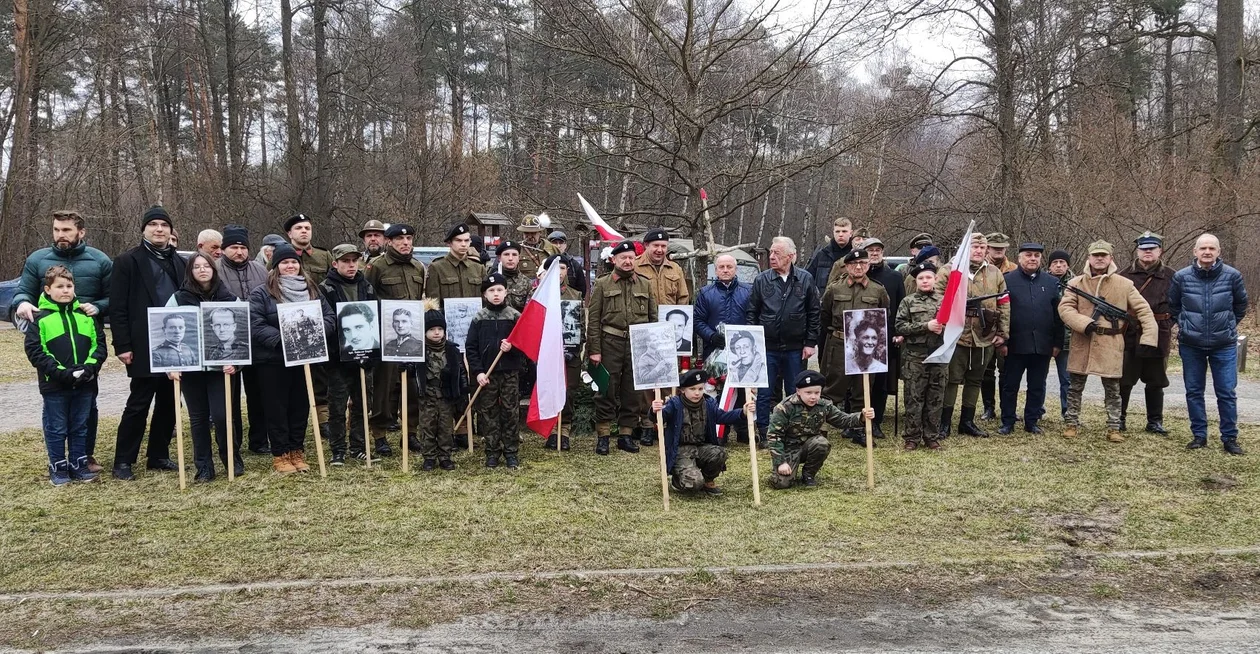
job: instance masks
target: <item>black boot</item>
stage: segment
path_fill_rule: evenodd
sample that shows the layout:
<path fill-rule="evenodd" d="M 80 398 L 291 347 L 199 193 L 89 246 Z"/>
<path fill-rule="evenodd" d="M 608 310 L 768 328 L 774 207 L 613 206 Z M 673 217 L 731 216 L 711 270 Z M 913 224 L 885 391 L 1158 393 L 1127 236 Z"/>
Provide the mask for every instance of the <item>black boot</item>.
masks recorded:
<path fill-rule="evenodd" d="M 609 443 L 610 437 L 601 435 L 597 437 L 597 441 L 595 449 L 595 453 L 598 455 L 607 455 L 609 452 Z"/>
<path fill-rule="evenodd" d="M 1169 433 L 1162 424 L 1164 396 L 1163 389 L 1153 388 L 1147 387 L 1145 391 L 1147 406 L 1147 424 L 1144 431 L 1165 436 Z"/>
<path fill-rule="evenodd" d="M 640 428 L 638 440 L 643 446 L 651 446 L 655 445 L 656 441 L 657 432 L 655 428 Z"/>
<path fill-rule="evenodd" d="M 617 448 L 628 453 L 636 453 L 640 451 L 639 445 L 636 442 L 632 436 L 626 435 L 618 436 Z"/>
<path fill-rule="evenodd" d="M 377 455 L 383 457 L 392 455 L 393 451 L 388 442 L 387 438 L 383 437 L 379 437 L 375 439 L 375 447 Z"/>
<path fill-rule="evenodd" d="M 953 407 L 942 408 L 941 418 L 939 427 L 937 440 L 944 440 L 951 434 L 952 426 Z"/>
<path fill-rule="evenodd" d="M 984 438 L 989 437 L 989 434 L 974 423 L 975 411 L 975 407 L 964 407 L 961 409 L 958 429 L 959 435 L 965 435 Z"/>

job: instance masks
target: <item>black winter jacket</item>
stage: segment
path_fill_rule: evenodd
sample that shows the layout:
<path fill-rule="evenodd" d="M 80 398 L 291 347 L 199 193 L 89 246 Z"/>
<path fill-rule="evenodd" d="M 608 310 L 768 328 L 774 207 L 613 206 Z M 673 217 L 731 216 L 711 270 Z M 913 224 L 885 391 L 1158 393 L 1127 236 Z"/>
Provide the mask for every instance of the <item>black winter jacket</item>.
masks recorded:
<path fill-rule="evenodd" d="M 764 325 L 767 350 L 788 351 L 817 346 L 820 326 L 820 294 L 812 275 L 806 270 L 793 266 L 785 283 L 772 268 L 759 274 L 753 283 L 746 318 L 747 325 Z"/>
<path fill-rule="evenodd" d="M 148 308 L 165 306 L 168 298 L 158 297 L 157 284 L 150 261 L 152 257 L 142 243 L 115 258 L 110 281 L 110 297 L 109 314 L 113 348 L 116 354 L 131 352 L 133 362 L 127 366 L 128 377 L 166 376 L 164 372 L 155 375 L 150 372 L 149 335 L 147 312 Z M 176 290 L 184 284 L 186 261 L 175 253 L 167 265 L 173 266 Z"/>
<path fill-rule="evenodd" d="M 1021 268 L 1004 274 L 1007 289 L 1009 293 L 1011 310 L 1010 335 L 1007 345 L 1009 354 L 1024 355 L 1052 356 L 1054 348 L 1063 348 L 1064 326 L 1057 310 L 1060 294 L 1058 278 L 1045 271 L 1039 271 L 1034 278 L 1029 276 Z"/>
<path fill-rule="evenodd" d="M 484 307 L 474 316 L 470 324 L 465 345 L 471 377 L 475 379 L 478 374 L 485 372 L 494 361 L 499 352 L 500 343 L 510 335 L 520 315 L 514 308 L 505 305 L 502 309 L 496 312 Z M 524 368 L 526 359 L 519 349 L 514 348 L 502 355 L 494 369 L 498 372 L 518 371 Z"/>
<path fill-rule="evenodd" d="M 260 286 L 252 291 L 249 298 L 250 306 L 251 337 L 253 342 L 252 365 L 284 365 L 284 359 L 278 317 L 277 302 L 268 292 L 266 286 Z M 335 317 L 326 299 L 321 295 L 317 298 L 321 304 L 326 339 L 334 333 Z"/>
<path fill-rule="evenodd" d="M 851 242 L 843 247 L 838 246 L 833 238 L 829 238 L 827 243 L 814 251 L 807 265 L 806 269 L 812 276 L 820 296 L 825 289 L 831 271 L 835 263 L 840 261 L 853 250 Z"/>

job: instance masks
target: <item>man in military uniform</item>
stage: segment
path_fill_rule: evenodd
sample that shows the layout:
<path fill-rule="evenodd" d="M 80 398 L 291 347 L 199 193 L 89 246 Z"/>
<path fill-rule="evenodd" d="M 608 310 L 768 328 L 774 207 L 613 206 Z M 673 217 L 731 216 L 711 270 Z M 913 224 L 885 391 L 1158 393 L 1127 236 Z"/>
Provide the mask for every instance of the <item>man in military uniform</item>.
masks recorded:
<path fill-rule="evenodd" d="M 296 214 L 287 219 L 284 225 L 290 243 L 300 257 L 303 271 L 312 278 L 315 284 L 320 284 L 333 264 L 333 258 L 330 251 L 312 245 L 313 230 L 311 219 L 304 214 Z"/>
<path fill-rule="evenodd" d="M 940 432 L 937 422 L 941 410 L 948 373 L 947 365 L 926 363 L 925 359 L 943 344 L 944 325 L 935 320 L 943 295 L 935 289 L 936 269 L 931 263 L 921 262 L 910 269 L 909 274 L 916 284 L 916 292 L 905 298 L 898 308 L 896 318 L 896 333 L 904 338 L 902 365 L 902 376 L 905 381 L 906 424 L 904 450 L 913 450 L 924 444 L 931 449 L 939 449 L 938 436 Z"/>
<path fill-rule="evenodd" d="M 861 379 L 857 377 L 851 378 L 845 374 L 844 312 L 850 310 L 883 308 L 888 311 L 890 304 L 889 295 L 883 286 L 868 277 L 869 256 L 865 248 L 852 251 L 842 259 L 846 274 L 826 288 L 820 303 L 820 333 L 823 337 L 823 345 L 819 359 L 819 369 L 829 380 L 823 395 L 831 402 L 845 408 L 849 408 L 848 396 L 851 382 Z M 865 434 L 854 431 L 848 435 L 856 443 L 865 446 Z"/>
<path fill-rule="evenodd" d="M 918 264 L 915 260 L 923 248 L 934 244 L 931 235 L 926 233 L 921 233 L 913 237 L 909 246 L 910 261 L 899 265 L 895 270 L 905 276 L 911 268 Z M 912 278 L 906 277 L 907 295 L 910 295 L 914 289 L 914 283 Z"/>
<path fill-rule="evenodd" d="M 395 357 L 418 357 L 423 356 L 424 347 L 420 339 L 414 335 L 414 317 L 409 309 L 399 308 L 394 311 L 390 317 L 391 325 L 395 335 L 392 339 L 387 340 L 383 349 L 384 356 Z"/>
<path fill-rule="evenodd" d="M 774 489 L 788 489 L 796 483 L 798 474 L 802 485 L 809 487 L 817 486 L 816 476 L 830 452 L 830 443 L 823 430 L 825 423 L 840 429 L 855 429 L 862 425 L 862 419 L 870 420 L 874 418 L 874 410 L 868 407 L 859 413 L 846 413 L 821 395 L 825 377 L 817 372 L 805 369 L 794 378 L 796 391 L 773 408 L 766 434 L 772 458 L 772 469 L 769 482 Z"/>
<path fill-rule="evenodd" d="M 999 348 L 985 370 L 981 386 L 981 392 L 983 405 L 982 420 L 992 420 L 996 418 L 995 404 L 998 372 L 1004 368 L 1004 357 Z M 988 242 L 988 263 L 998 269 L 1002 275 L 1018 269 L 1018 265 L 1007 257 L 1006 252 L 1011 243 L 1008 236 L 999 232 L 995 232 L 985 235 Z"/>
<path fill-rule="evenodd" d="M 632 435 L 648 407 L 645 392 L 634 390 L 629 337 L 630 325 L 655 322 L 657 306 L 651 283 L 635 271 L 635 251 L 633 242 L 623 241 L 612 248 L 613 271 L 597 280 L 588 302 L 587 329 L 587 356 L 593 364 L 602 364 L 609 372 L 609 385 L 604 394 L 596 398 L 597 439 L 596 454 L 608 454 L 611 423 L 615 420 L 618 426 L 618 448 L 631 453 L 640 451 Z"/>
<path fill-rule="evenodd" d="M 987 261 L 988 243 L 986 236 L 973 233 L 969 254 L 969 271 L 968 298 L 997 295 L 979 302 L 968 301 L 964 329 L 957 343 L 949 368 L 949 380 L 946 387 L 941 420 L 941 435 L 948 436 L 959 386 L 963 385 L 962 404 L 958 426 L 960 434 L 987 438 L 988 434 L 974 423 L 976 407 L 984 372 L 994 356 L 996 347 L 1002 345 L 1009 336 L 1010 310 L 1004 276 L 998 269 Z M 947 263 L 938 273 L 936 285 L 939 292 L 944 292 L 951 268 Z"/>
<path fill-rule="evenodd" d="M 472 238 L 468 226 L 461 223 L 450 228 L 444 238 L 450 249 L 446 255 L 433 261 L 429 266 L 428 275 L 424 288 L 424 295 L 441 303 L 448 298 L 481 298 L 480 286 L 486 275 L 485 267 L 474 256 L 470 256 Z"/>
<path fill-rule="evenodd" d="M 1139 356 L 1138 343 L 1141 335 L 1138 324 L 1131 322 L 1125 334 L 1125 347 L 1122 376 L 1120 385 L 1121 403 L 1120 432 L 1127 429 L 1127 413 L 1132 391 L 1139 380 L 1144 384 L 1147 419 L 1145 431 L 1162 435 L 1169 434 L 1162 424 L 1164 399 L 1162 390 L 1170 384 L 1166 372 L 1169 357 L 1173 322 L 1168 303 L 1168 294 L 1175 271 L 1161 261 L 1163 237 L 1147 230 L 1135 240 L 1136 249 L 1134 262 L 1118 274 L 1132 281 L 1139 292 L 1151 307 L 1158 329 L 1158 356 Z"/>
<path fill-rule="evenodd" d="M 681 305 L 690 304 L 691 298 L 683 271 L 679 265 L 668 258 L 669 235 L 665 229 L 657 228 L 647 232 L 643 237 L 644 253 L 635 259 L 635 272 L 649 281 L 657 305 Z M 641 419 L 639 427 L 639 439 L 643 445 L 654 445 L 656 436 L 656 429 L 651 417 L 645 414 Z"/>
<path fill-rule="evenodd" d="M 238 339 L 236 313 L 232 309 L 224 308 L 217 308 L 212 311 L 210 317 L 211 330 L 218 342 L 210 351 L 209 358 L 216 361 L 237 360 L 247 360 L 250 355 L 247 344 Z"/>
<path fill-rule="evenodd" d="M 1068 282 L 1069 289 L 1058 306 L 1058 312 L 1064 323 L 1074 331 L 1069 359 L 1070 384 L 1064 438 L 1075 438 L 1078 434 L 1082 395 L 1087 375 L 1097 375 L 1102 379 L 1108 427 L 1107 439 L 1115 444 L 1126 440 L 1120 430 L 1121 407 L 1120 388 L 1123 370 L 1125 322 L 1132 321 L 1134 316 L 1142 324 L 1137 353 L 1141 357 L 1158 358 L 1158 328 L 1149 304 L 1129 279 L 1116 274 L 1116 267 L 1112 260 L 1112 245 L 1104 241 L 1097 241 L 1089 245 L 1087 271 Z M 1093 303 L 1069 290 L 1076 287 L 1131 314 L 1117 324 L 1101 315 L 1095 320 Z"/>
<path fill-rule="evenodd" d="M 392 224 L 385 232 L 386 243 L 382 253 L 368 264 L 363 274 L 374 290 L 379 300 L 421 300 L 425 294 L 425 271 L 423 265 L 413 257 L 414 229 L 411 225 Z M 385 434 L 397 427 L 400 373 L 398 364 L 382 363 L 374 367 L 369 425 L 373 433 L 377 453 L 383 457 L 393 453 Z M 417 343 L 416 357 L 423 353 L 423 343 Z M 382 353 L 394 356 L 387 344 Z M 419 398 L 414 393 L 408 398 Z"/>
<path fill-rule="evenodd" d="M 549 256 L 561 253 L 551 243 L 543 241 L 542 237 L 543 227 L 539 224 L 538 217 L 532 214 L 528 214 L 523 217 L 521 224 L 517 227 L 517 231 L 523 235 L 520 244 L 520 271 L 532 280 L 535 276 L 538 270 Z"/>
<path fill-rule="evenodd" d="M 522 259 L 521 244 L 508 240 L 503 240 L 497 248 L 497 254 L 501 273 L 506 280 L 507 298 L 507 304 L 518 311 L 523 311 L 533 291 L 533 277 L 525 274 L 519 269 Z"/>
<path fill-rule="evenodd" d="M 163 341 L 153 348 L 151 368 L 169 368 L 191 366 L 197 363 L 195 354 L 183 341 L 186 330 L 185 316 L 176 314 L 171 314 L 164 317 L 163 324 Z"/>
<path fill-rule="evenodd" d="M 386 239 L 384 234 L 386 229 L 384 225 L 381 221 L 373 219 L 366 222 L 364 226 L 359 232 L 359 236 L 362 240 L 363 244 L 362 258 L 361 263 L 366 264 L 384 252 Z"/>

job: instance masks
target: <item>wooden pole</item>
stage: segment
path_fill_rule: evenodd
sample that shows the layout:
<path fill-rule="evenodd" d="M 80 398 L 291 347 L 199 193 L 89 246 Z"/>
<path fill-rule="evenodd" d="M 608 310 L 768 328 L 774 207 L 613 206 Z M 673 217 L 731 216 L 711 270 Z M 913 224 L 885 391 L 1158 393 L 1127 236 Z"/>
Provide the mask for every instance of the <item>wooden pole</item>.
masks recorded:
<path fill-rule="evenodd" d="M 185 458 L 182 438 L 183 432 L 183 424 L 181 406 L 181 381 L 177 376 L 174 380 L 175 422 L 175 432 L 178 466 L 178 474 L 180 490 L 186 490 Z"/>
<path fill-rule="evenodd" d="M 369 412 L 367 403 L 366 380 L 365 370 L 361 366 L 359 372 L 360 376 L 361 400 L 364 436 L 364 450 L 366 467 L 371 468 L 371 448 L 370 441 Z"/>
<path fill-rule="evenodd" d="M 867 485 L 868 489 L 874 489 L 874 478 L 873 444 L 872 429 L 872 422 L 868 419 L 864 419 L 865 425 L 866 443 Z M 869 374 L 863 373 L 864 408 L 871 408 Z"/>
<path fill-rule="evenodd" d="M 471 398 L 467 408 L 459 421 L 456 424 L 455 429 L 457 432 L 463 424 L 464 420 L 469 418 L 474 404 L 483 387 L 478 385 Z M 500 350 L 493 361 L 486 373 L 487 377 L 492 373 L 504 352 Z M 472 448 L 471 437 L 471 428 L 469 431 L 470 437 L 469 446 L 470 452 Z M 475 378 L 471 382 L 476 383 Z"/>
<path fill-rule="evenodd" d="M 557 439 L 556 443 L 557 453 L 561 453 L 562 435 L 562 415 L 557 415 L 556 433 Z"/>
<path fill-rule="evenodd" d="M 664 510 L 669 512 L 669 487 L 668 472 L 666 468 L 667 460 L 664 438 L 663 412 L 657 412 L 656 416 L 659 458 Z M 660 389 L 658 387 L 655 391 L 655 401 L 661 401 L 662 397 Z"/>
<path fill-rule="evenodd" d="M 749 447 L 753 489 L 754 505 L 761 506 L 761 499 L 759 485 L 759 479 L 756 430 L 755 425 L 755 413 L 746 415 L 748 432 L 749 436 Z M 756 392 L 754 389 L 746 389 L 748 402 L 755 402 Z"/>
<path fill-rule="evenodd" d="M 233 428 L 233 405 L 231 387 L 231 375 L 225 372 L 224 377 L 226 428 L 227 474 L 229 482 L 235 481 L 234 463 L 235 461 L 235 452 Z"/>
<path fill-rule="evenodd" d="M 312 422 L 318 462 L 321 477 L 327 478 L 322 438 L 319 426 L 319 420 L 316 407 L 316 403 L 311 375 L 310 364 L 303 365 Z"/>
<path fill-rule="evenodd" d="M 408 410 L 408 387 L 405 368 L 401 373 L 401 402 L 400 407 L 402 430 L 402 437 L 401 441 L 402 453 L 402 469 L 404 473 L 409 473 Z"/>

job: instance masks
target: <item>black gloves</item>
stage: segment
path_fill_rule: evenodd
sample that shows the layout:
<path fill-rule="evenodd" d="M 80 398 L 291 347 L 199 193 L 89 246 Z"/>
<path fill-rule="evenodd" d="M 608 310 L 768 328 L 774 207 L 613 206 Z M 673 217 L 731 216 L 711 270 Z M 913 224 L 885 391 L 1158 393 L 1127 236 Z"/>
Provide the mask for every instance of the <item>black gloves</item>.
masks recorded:
<path fill-rule="evenodd" d="M 415 374 L 418 369 L 418 364 L 410 362 L 406 363 L 399 363 L 400 368 L 404 370 L 409 374 Z"/>
<path fill-rule="evenodd" d="M 576 357 L 576 353 L 569 350 L 565 350 L 564 354 L 564 358 L 567 363 L 571 363 Z"/>
<path fill-rule="evenodd" d="M 1137 355 L 1141 358 L 1162 358 L 1162 354 L 1159 348 L 1155 346 L 1143 345 L 1139 344 L 1137 348 Z"/>
<path fill-rule="evenodd" d="M 365 358 L 358 361 L 359 367 L 366 371 L 374 369 L 376 364 L 375 360 L 369 358 Z"/>
<path fill-rule="evenodd" d="M 1097 330 L 1097 326 L 1095 323 L 1091 323 L 1085 327 L 1084 333 L 1086 336 L 1090 336 L 1094 334 Z"/>
<path fill-rule="evenodd" d="M 724 334 L 716 331 L 710 339 L 710 345 L 715 348 L 725 348 L 726 344 L 726 340 Z"/>

